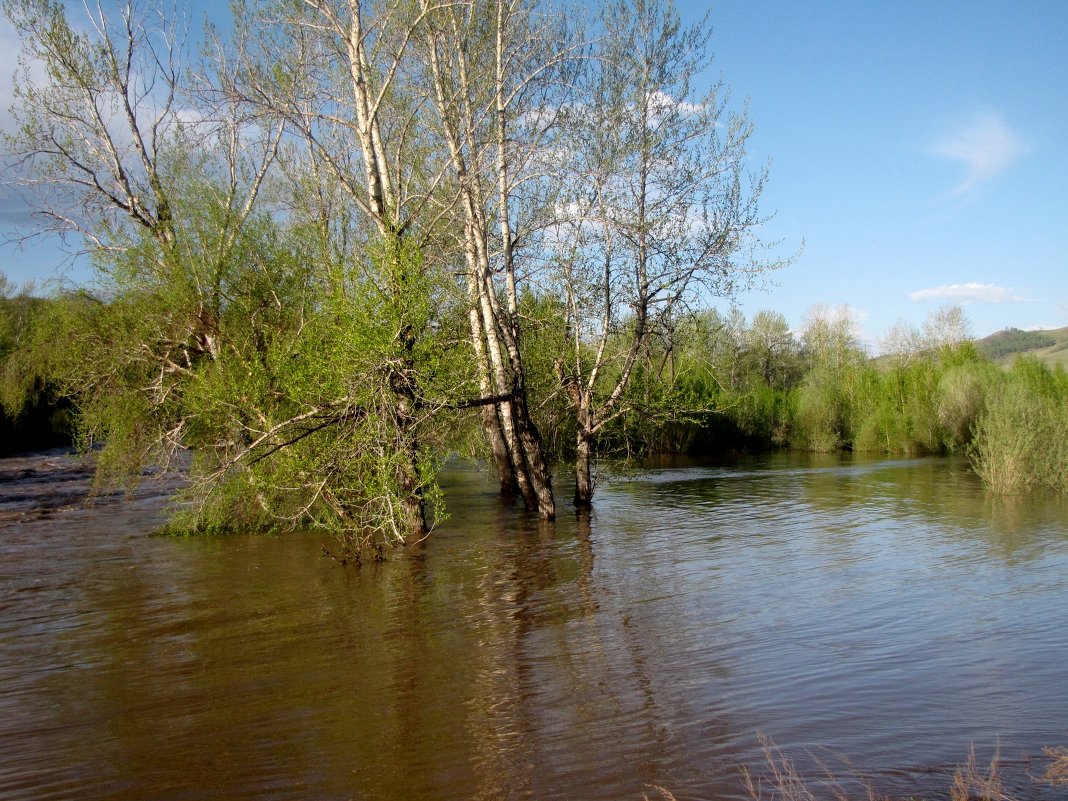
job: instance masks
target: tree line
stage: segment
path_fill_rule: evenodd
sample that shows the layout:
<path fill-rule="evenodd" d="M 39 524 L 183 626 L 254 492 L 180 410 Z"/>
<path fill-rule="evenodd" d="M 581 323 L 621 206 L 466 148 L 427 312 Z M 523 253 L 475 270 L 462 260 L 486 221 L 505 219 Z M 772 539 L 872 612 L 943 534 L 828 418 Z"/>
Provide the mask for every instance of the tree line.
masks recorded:
<path fill-rule="evenodd" d="M 846 308 L 812 308 L 800 332 L 793 332 L 782 314 L 762 310 L 749 321 L 736 310 L 726 314 L 708 308 L 679 320 L 670 337 L 661 339 L 634 381 L 635 402 L 643 413 L 616 422 L 605 434 L 601 450 L 619 457 L 665 452 L 704 455 L 734 451 L 747 452 L 783 447 L 818 452 L 849 451 L 893 455 L 959 455 L 967 458 L 986 486 L 996 494 L 1019 494 L 1036 488 L 1068 493 L 1068 376 L 1060 366 L 1052 368 L 1032 357 L 1021 357 L 1008 369 L 1001 368 L 977 347 L 962 309 L 951 306 L 937 310 L 918 328 L 899 322 L 881 339 L 879 356 L 872 357 L 861 344 L 857 324 Z"/>
<path fill-rule="evenodd" d="M 982 343 L 983 352 L 995 359 L 1029 350 L 1052 347 L 1057 344 L 1057 340 L 1042 331 L 1023 331 L 1012 327 L 999 332 Z"/>

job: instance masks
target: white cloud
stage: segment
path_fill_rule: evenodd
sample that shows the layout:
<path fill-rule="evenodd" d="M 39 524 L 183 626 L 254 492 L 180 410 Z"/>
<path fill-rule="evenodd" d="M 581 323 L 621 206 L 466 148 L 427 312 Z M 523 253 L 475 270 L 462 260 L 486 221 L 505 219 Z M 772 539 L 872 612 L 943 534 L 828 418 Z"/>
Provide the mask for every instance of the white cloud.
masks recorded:
<path fill-rule="evenodd" d="M 1007 170 L 1027 152 L 1026 144 L 1005 122 L 999 114 L 991 112 L 974 117 L 958 127 L 931 142 L 929 152 L 937 156 L 961 163 L 965 169 L 964 178 L 951 192 L 955 195 L 964 194 L 989 181 Z"/>
<path fill-rule="evenodd" d="M 655 118 L 671 109 L 675 109 L 683 115 L 692 115 L 700 113 L 706 108 L 704 104 L 677 100 L 667 93 L 658 90 L 648 94 L 650 108 Z"/>
<path fill-rule="evenodd" d="M 1017 296 L 1009 289 L 992 284 L 983 284 L 975 282 L 960 284 L 951 284 L 923 289 L 910 293 L 910 298 L 917 302 L 932 300 L 943 300 L 961 303 L 977 302 L 982 303 L 991 303 L 1022 302 L 1023 298 Z"/>

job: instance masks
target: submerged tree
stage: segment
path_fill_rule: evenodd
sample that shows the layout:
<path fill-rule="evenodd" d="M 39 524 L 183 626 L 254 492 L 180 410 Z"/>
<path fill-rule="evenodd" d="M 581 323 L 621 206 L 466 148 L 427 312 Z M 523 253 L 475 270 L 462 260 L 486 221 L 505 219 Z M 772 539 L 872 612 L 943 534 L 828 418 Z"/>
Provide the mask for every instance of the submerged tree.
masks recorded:
<path fill-rule="evenodd" d="M 556 515 L 551 478 L 541 438 L 530 413 L 519 301 L 518 283 L 524 246 L 529 247 L 541 207 L 536 188 L 541 180 L 540 164 L 551 137 L 579 47 L 561 20 L 533 3 L 518 3 L 495 0 L 455 3 L 435 8 L 423 0 L 429 17 L 422 50 L 437 112 L 437 134 L 447 146 L 458 214 L 451 218 L 461 232 L 468 290 L 471 339 L 480 368 L 482 395 L 497 398 L 493 406 L 484 407 L 483 423 L 504 492 L 519 491 L 528 509 L 547 519 Z"/>
<path fill-rule="evenodd" d="M 167 466 L 176 456 L 192 453 L 189 526 L 247 523 L 270 526 L 321 524 L 344 534 L 346 545 L 397 540 L 426 532 L 425 499 L 432 491 L 433 459 L 417 445 L 426 403 L 414 365 L 421 353 L 432 353 L 431 366 L 443 366 L 436 342 L 418 340 L 442 310 L 427 282 L 422 253 L 405 239 L 379 166 L 344 196 L 368 213 L 376 229 L 298 211 L 316 207 L 351 173 L 335 170 L 301 202 L 265 206 L 265 190 L 282 144 L 283 127 L 296 121 L 238 91 L 239 56 L 248 49 L 239 25 L 231 48 L 216 47 L 197 75 L 188 73 L 177 22 L 156 9 L 129 2 L 113 15 L 97 6 L 89 33 L 76 32 L 58 2 L 13 0 L 4 7 L 22 37 L 25 56 L 44 63 L 48 79 L 19 92 L 20 131 L 6 143 L 20 158 L 26 184 L 39 191 L 39 208 L 55 228 L 80 237 L 97 268 L 99 291 L 69 295 L 39 327 L 40 352 L 80 408 L 84 441 L 102 440 L 101 477 L 136 476 L 149 464 Z M 373 117 L 358 132 L 374 153 L 379 135 Z M 47 352 L 47 337 L 61 331 L 70 344 L 61 352 Z"/>
<path fill-rule="evenodd" d="M 752 128 L 745 113 L 729 113 L 727 92 L 719 83 L 703 94 L 694 86 L 709 63 L 709 19 L 684 27 L 674 5 L 658 0 L 622 0 L 607 7 L 601 17 L 602 37 L 584 100 L 568 110 L 570 155 L 557 203 L 558 219 L 553 246 L 556 285 L 566 301 L 573 351 L 558 361 L 559 382 L 569 395 L 576 419 L 576 504 L 590 504 L 594 489 L 590 467 L 594 441 L 606 424 L 636 408 L 626 392 L 640 364 L 660 375 L 671 362 L 671 336 L 678 313 L 687 306 L 731 296 L 762 271 L 778 265 L 755 258 L 755 231 L 762 220 L 756 207 L 767 175 L 746 172 L 746 147 Z M 657 369 L 650 361 L 654 339 L 665 341 L 665 359 Z"/>
<path fill-rule="evenodd" d="M 307 1 L 287 9 L 281 3 L 267 10 L 280 18 L 281 34 L 293 47 L 272 55 L 252 86 L 272 111 L 283 116 L 302 137 L 319 178 L 335 184 L 362 214 L 363 231 L 340 231 L 345 238 L 354 235 L 379 251 L 378 269 L 372 280 L 389 312 L 385 318 L 392 323 L 391 352 L 383 355 L 384 390 L 391 403 L 383 411 L 391 432 L 384 437 L 393 446 L 400 533 L 426 534 L 427 528 L 425 493 L 428 483 L 417 431 L 421 392 L 415 353 L 428 332 L 429 316 L 404 313 L 426 302 L 426 261 L 413 256 L 413 224 L 426 201 L 427 186 L 419 172 L 428 164 L 420 152 L 419 128 L 411 118 L 413 99 L 402 82 L 410 44 L 425 15 L 395 2 L 369 13 L 358 2 Z M 297 57 L 287 64 L 277 59 L 281 53 Z M 282 91 L 270 84 L 283 74 Z M 328 230 L 339 231 L 331 220 L 323 220 Z"/>

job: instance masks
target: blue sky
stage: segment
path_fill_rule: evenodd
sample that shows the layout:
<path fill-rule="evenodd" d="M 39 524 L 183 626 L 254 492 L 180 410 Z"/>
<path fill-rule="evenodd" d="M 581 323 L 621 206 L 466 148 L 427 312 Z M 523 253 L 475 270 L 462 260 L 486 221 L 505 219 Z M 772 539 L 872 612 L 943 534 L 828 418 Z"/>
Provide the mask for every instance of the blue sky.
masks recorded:
<path fill-rule="evenodd" d="M 784 255 L 805 244 L 795 263 L 774 275 L 774 286 L 739 299 L 748 316 L 763 308 L 780 311 L 799 329 L 812 305 L 847 305 L 856 314 L 864 341 L 876 350 L 880 338 L 899 318 L 917 324 L 943 303 L 961 303 L 978 337 L 1006 327 L 1046 328 L 1068 326 L 1068 3 L 1061 0 L 1004 2 L 941 0 L 885 2 L 718 0 L 711 3 L 715 59 L 712 77 L 723 75 L 738 104 L 747 97 L 756 130 L 750 146 L 755 167 L 771 159 L 771 179 L 762 206 L 776 216 L 765 226 L 764 238 L 781 241 Z M 43 243 L 24 251 L 0 247 L 0 268 L 18 282 L 52 276 L 63 256 Z M 5 24 L 0 31 L 0 105 L 7 110 L 15 53 L 12 37 Z M 25 213 L 0 186 L 0 231 Z M 697 18 L 710 4 L 681 0 L 684 17 Z"/>
<path fill-rule="evenodd" d="M 1006 327 L 1062 327 L 1068 319 L 1068 2 L 1005 2 L 940 0 L 883 2 L 762 2 L 758 0 L 717 0 L 711 4 L 715 66 L 739 98 L 748 97 L 756 129 L 751 150 L 756 158 L 771 158 L 771 178 L 763 206 L 777 215 L 767 226 L 768 239 L 783 239 L 786 252 L 805 240 L 797 262 L 775 275 L 776 288 L 742 298 L 743 310 L 776 309 L 799 327 L 812 304 L 846 304 L 857 313 L 865 340 L 873 346 L 898 318 L 918 324 L 945 302 L 962 304 L 978 337 Z M 698 16 L 709 4 L 683 3 L 686 15 Z"/>

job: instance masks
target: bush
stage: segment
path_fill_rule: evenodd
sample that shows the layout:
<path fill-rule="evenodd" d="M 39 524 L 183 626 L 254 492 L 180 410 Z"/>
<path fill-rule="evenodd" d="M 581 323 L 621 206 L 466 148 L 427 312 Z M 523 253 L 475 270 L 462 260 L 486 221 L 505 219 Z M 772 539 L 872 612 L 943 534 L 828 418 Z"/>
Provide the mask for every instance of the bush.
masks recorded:
<path fill-rule="evenodd" d="M 839 385 L 827 376 L 822 380 L 816 376 L 811 376 L 797 393 L 793 445 L 817 452 L 829 452 L 841 448 L 846 440 L 844 434 L 846 413 L 845 400 L 841 394 Z"/>
<path fill-rule="evenodd" d="M 1033 359 L 1019 360 L 1001 384 L 987 395 L 985 410 L 978 416 L 971 455 L 974 468 L 991 491 L 1000 494 L 1017 494 L 1039 486 L 1062 492 L 1068 491 L 1068 403 L 1068 385 L 1062 371 L 1053 372 Z"/>
<path fill-rule="evenodd" d="M 985 398 L 987 390 L 997 378 L 988 365 L 970 364 L 951 367 L 939 378 L 937 415 L 943 434 L 946 449 L 955 452 L 965 447 L 971 442 L 978 419 L 985 407 Z"/>

